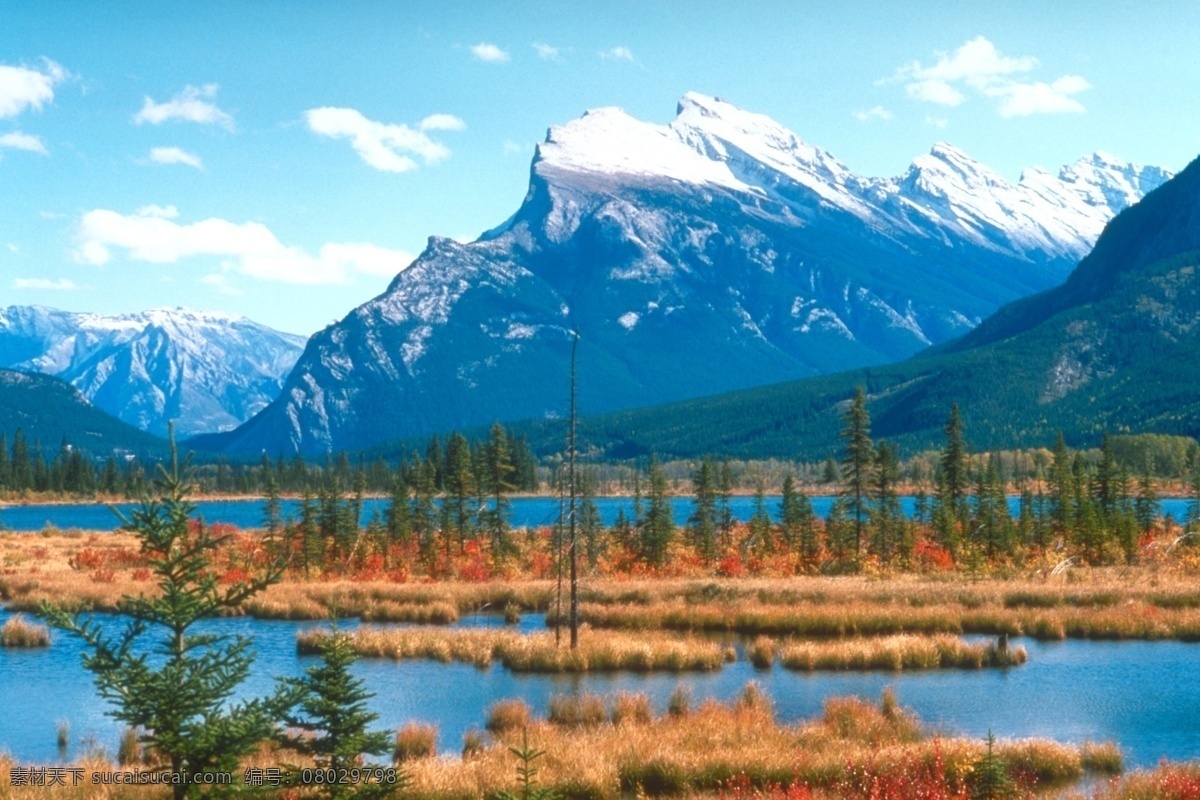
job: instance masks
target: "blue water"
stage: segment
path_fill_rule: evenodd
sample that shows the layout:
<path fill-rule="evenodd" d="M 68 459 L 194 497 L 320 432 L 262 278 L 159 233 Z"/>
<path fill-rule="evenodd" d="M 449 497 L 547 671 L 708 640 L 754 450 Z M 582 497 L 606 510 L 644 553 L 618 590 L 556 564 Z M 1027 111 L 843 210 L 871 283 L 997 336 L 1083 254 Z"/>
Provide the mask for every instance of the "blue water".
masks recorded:
<path fill-rule="evenodd" d="M 38 531 L 50 524 L 61 529 L 112 530 L 120 526 L 120 520 L 110 507 L 102 504 L 40 505 L 0 507 L 0 527 L 18 531 Z M 198 502 L 198 513 L 209 523 L 229 523 L 242 528 L 260 527 L 263 523 L 263 502 L 259 500 L 228 500 Z M 559 517 L 559 501 L 545 496 L 512 499 L 511 524 L 517 527 L 534 527 L 552 524 Z M 622 509 L 628 519 L 633 517 L 633 499 L 626 497 L 601 497 L 595 501 L 604 524 L 613 525 Z M 731 499 L 731 509 L 737 520 L 748 521 L 754 513 L 756 506 L 754 497 L 738 496 Z M 695 507 L 692 498 L 678 497 L 670 500 L 676 524 L 684 525 Z M 1163 512 L 1182 522 L 1186 517 L 1191 501 L 1184 499 L 1167 499 L 1162 501 Z M 364 525 L 377 513 L 382 519 L 388 500 L 366 499 L 361 521 Z M 822 517 L 827 514 L 834 500 L 830 495 L 811 498 L 816 513 Z M 299 516 L 299 502 L 287 499 L 283 504 L 283 517 L 295 519 Z M 779 497 L 767 497 L 767 507 L 773 518 L 778 519 Z M 905 497 L 901 501 L 906 514 L 915 513 L 915 498 Z M 1018 499 L 1012 496 L 1009 500 L 1010 511 L 1015 515 L 1018 509 Z M 133 506 L 124 503 L 116 508 L 126 514 Z"/>
<path fill-rule="evenodd" d="M 363 659 L 353 669 L 376 695 L 370 705 L 380 716 L 378 728 L 397 728 L 411 719 L 438 723 L 440 749 L 456 753 L 466 729 L 483 726 L 488 706 L 501 698 L 522 697 L 544 715 L 550 696 L 558 693 L 634 691 L 648 693 L 660 714 L 678 682 L 691 685 L 694 699 L 732 699 L 750 679 L 759 681 L 774 700 L 781 720 L 792 721 L 818 716 L 824 698 L 854 694 L 876 699 L 887 685 L 928 724 L 950 732 L 983 738 L 990 729 L 999 737 L 1047 737 L 1066 742 L 1116 740 L 1132 766 L 1149 766 L 1161 759 L 1200 758 L 1200 645 L 1171 642 L 1100 642 L 1075 640 L 1051 643 L 1021 640 L 1031 656 L 1027 665 L 1009 670 L 892 673 L 795 673 L 778 667 L 763 673 L 742 659 L 710 674 L 513 675 L 498 664 L 481 671 L 469 665 Z M 87 737 L 114 754 L 120 727 L 109 718 L 80 662 L 80 642 L 56 630 L 51 648 L 32 651 L 0 650 L 0 747 L 22 761 L 46 762 L 80 756 Z M 263 621 L 239 618 L 205 622 L 204 630 L 254 635 L 258 656 L 252 676 L 244 686 L 248 696 L 269 692 L 274 676 L 297 675 L 313 660 L 295 655 L 295 632 L 315 625 L 309 622 Z M 56 724 L 63 719 L 71 724 L 71 746 L 60 754 L 55 743 Z M 528 631 L 543 628 L 543 617 L 527 614 L 520 626 Z M 498 625 L 493 617 L 469 617 L 459 625 Z M 9 614 L 0 610 L 0 625 Z"/>

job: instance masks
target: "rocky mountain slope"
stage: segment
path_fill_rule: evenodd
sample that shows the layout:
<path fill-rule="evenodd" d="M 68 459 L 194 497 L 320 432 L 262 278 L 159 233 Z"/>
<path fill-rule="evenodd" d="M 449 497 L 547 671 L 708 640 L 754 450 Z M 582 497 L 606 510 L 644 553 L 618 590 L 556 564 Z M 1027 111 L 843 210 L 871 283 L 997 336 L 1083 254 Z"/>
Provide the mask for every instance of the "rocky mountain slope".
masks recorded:
<path fill-rule="evenodd" d="M 281 333 L 241 317 L 182 309 L 157 309 L 141 313 L 114 316 L 66 312 L 38 306 L 14 306 L 0 309 L 0 367 L 54 375 L 77 387 L 93 404 L 122 420 L 144 430 L 162 435 L 173 418 L 180 436 L 231 429 L 258 412 L 277 396 L 284 380 L 303 348 L 305 338 Z"/>
<path fill-rule="evenodd" d="M 579 428 L 585 445 L 609 456 L 727 454 L 739 456 L 820 458 L 839 450 L 839 417 L 858 385 L 866 388 L 875 437 L 897 441 L 906 452 L 937 445 L 950 405 L 959 403 L 972 445 L 979 450 L 1024 446 L 1049 446 L 1060 429 L 1072 446 L 1096 445 L 1103 432 L 1148 432 L 1200 436 L 1200 166 L 1199 159 L 1179 175 L 1113 220 L 1085 259 L 1062 286 L 1009 304 L 968 334 L 901 363 L 585 419 Z M 534 423 L 525 429 L 535 447 L 550 453 L 561 449 L 562 427 Z"/>
<path fill-rule="evenodd" d="M 1109 218 L 1170 177 L 1158 168 L 1139 168 L 1098 153 L 1065 168 L 1057 176 L 1032 168 L 1015 185 L 949 145 L 938 144 L 897 179 L 864 178 L 770 119 L 710 97 L 688 93 L 668 126 L 643 123 L 616 109 L 600 109 L 550 131 L 534 157 L 528 194 L 515 216 L 469 245 L 439 238 L 379 296 L 313 337 L 277 401 L 237 431 L 197 441 L 196 446 L 236 452 L 320 452 L 489 422 L 561 414 L 565 406 L 571 331 L 580 332 L 579 398 L 584 412 L 629 408 L 901 359 L 968 331 L 1003 303 L 1058 284 L 1089 249 Z"/>

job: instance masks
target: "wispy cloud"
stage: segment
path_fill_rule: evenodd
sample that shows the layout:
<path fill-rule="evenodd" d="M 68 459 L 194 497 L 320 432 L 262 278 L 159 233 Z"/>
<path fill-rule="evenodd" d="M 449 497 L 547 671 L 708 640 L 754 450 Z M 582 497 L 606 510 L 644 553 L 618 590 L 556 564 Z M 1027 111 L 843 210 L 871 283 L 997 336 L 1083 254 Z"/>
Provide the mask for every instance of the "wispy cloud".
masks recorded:
<path fill-rule="evenodd" d="M 959 106 L 967 101 L 970 93 L 996 101 L 996 111 L 1004 118 L 1052 113 L 1082 113 L 1087 109 L 1073 96 L 1090 88 L 1088 81 L 1078 75 L 1065 75 L 1051 82 L 1022 80 L 1016 77 L 1040 69 L 1040 61 L 1034 56 L 1013 57 L 1002 54 L 990 40 L 978 35 L 951 52 L 938 52 L 934 64 L 927 66 L 916 60 L 897 69 L 893 75 L 876 83 L 903 83 L 906 95 L 916 101 L 951 107 Z"/>
<path fill-rule="evenodd" d="M 0 118 L 14 117 L 28 109 L 40 110 L 54 99 L 54 87 L 68 76 L 66 70 L 54 61 L 47 59 L 38 67 L 0 65 Z"/>
<path fill-rule="evenodd" d="M 609 60 L 617 60 L 631 62 L 636 62 L 636 59 L 631 49 L 626 46 L 621 45 L 599 52 L 600 59 Z"/>
<path fill-rule="evenodd" d="M 461 131 L 466 129 L 466 123 L 460 118 L 454 115 L 442 113 L 437 113 L 426 117 L 419 122 L 418 126 L 421 131 Z"/>
<path fill-rule="evenodd" d="M 158 103 L 148 96 L 144 98 L 143 108 L 133 117 L 136 124 L 159 124 L 172 120 L 193 122 L 200 124 L 216 124 L 232 131 L 234 124 L 233 118 L 214 103 L 219 87 L 214 82 L 200 87 L 189 85 L 166 102 Z"/>
<path fill-rule="evenodd" d="M 877 105 L 872 108 L 865 110 L 857 110 L 853 112 L 853 117 L 861 122 L 865 122 L 878 119 L 885 121 L 893 119 L 893 113 L 885 108 L 881 105 Z"/>
<path fill-rule="evenodd" d="M 943 129 L 947 127 L 949 123 L 949 120 L 945 118 L 932 116 L 925 116 L 924 123 L 937 129 Z"/>
<path fill-rule="evenodd" d="M 560 60 L 560 48 L 555 46 L 540 42 L 534 42 L 532 46 L 538 57 L 544 60 L 556 61 Z"/>
<path fill-rule="evenodd" d="M 471 55 L 478 60 L 489 63 L 503 63 L 510 60 L 510 54 L 496 45 L 489 43 L 483 42 L 470 47 Z"/>
<path fill-rule="evenodd" d="M 367 164 L 381 171 L 402 173 L 418 168 L 418 164 L 408 153 L 419 156 L 428 166 L 450 156 L 450 149 L 428 136 L 426 131 L 462 130 L 466 126 L 461 119 L 447 114 L 434 114 L 422 120 L 415 129 L 403 124 L 388 124 L 371 120 L 355 109 L 325 107 L 305 111 L 305 117 L 310 130 L 319 135 L 335 139 L 348 139 L 354 149 Z"/>
<path fill-rule="evenodd" d="M 203 164 L 200 157 L 177 147 L 153 147 L 150 152 L 150 159 L 153 163 L 168 165 L 183 165 L 203 170 Z"/>
<path fill-rule="evenodd" d="M 16 278 L 13 282 L 13 288 L 21 290 L 66 291 L 76 290 L 79 287 L 69 279 L 25 278 Z"/>
<path fill-rule="evenodd" d="M 507 138 L 503 143 L 502 148 L 505 155 L 517 155 L 527 153 L 529 149 L 528 145 L 523 144 Z"/>
<path fill-rule="evenodd" d="M 16 149 L 48 156 L 48 151 L 39 137 L 17 131 L 0 135 L 0 148 Z"/>
<path fill-rule="evenodd" d="M 237 223 L 218 218 L 210 218 L 191 223 L 177 223 L 178 211 L 174 206 L 147 206 L 130 215 L 106 209 L 97 209 L 84 214 L 78 226 L 78 242 L 74 255 L 77 262 L 99 266 L 110 264 L 119 252 L 129 260 L 157 264 L 173 264 L 199 257 L 219 258 L 223 271 L 234 271 L 260 280 L 309 285 L 348 283 L 355 274 L 394 276 L 412 263 L 412 255 L 366 243 L 326 243 L 314 255 L 299 247 L 284 245 L 265 225 L 255 222 Z"/>

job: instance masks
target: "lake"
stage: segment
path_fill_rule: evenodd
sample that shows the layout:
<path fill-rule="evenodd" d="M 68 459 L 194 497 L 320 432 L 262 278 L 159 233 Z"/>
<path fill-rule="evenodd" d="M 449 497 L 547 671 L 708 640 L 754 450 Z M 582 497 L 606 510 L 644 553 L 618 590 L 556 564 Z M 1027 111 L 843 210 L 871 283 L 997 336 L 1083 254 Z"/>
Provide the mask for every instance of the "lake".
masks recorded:
<path fill-rule="evenodd" d="M 499 699 L 521 697 L 543 715 L 551 696 L 558 693 L 631 691 L 648 693 L 660 714 L 677 683 L 689 683 L 695 699 L 732 699 L 751 679 L 759 681 L 774 700 L 781 720 L 794 721 L 819 715 L 824 698 L 853 694 L 877 699 L 885 687 L 893 686 L 901 703 L 915 710 L 926 723 L 951 732 L 982 738 L 990 730 L 1000 737 L 1046 737 L 1066 742 L 1118 741 L 1130 766 L 1151 766 L 1162 758 L 1189 759 L 1200 757 L 1196 720 L 1200 718 L 1200 644 L 1161 642 L 1021 641 L 1031 655 L 1026 665 L 1008 670 L 942 671 L 902 673 L 795 673 L 778 667 L 764 673 L 742 659 L 713 674 L 670 674 L 514 675 L 498 664 L 481 671 L 470 665 L 364 659 L 353 667 L 375 694 L 370 706 L 381 716 L 377 727 L 395 729 L 411 719 L 438 723 L 440 749 L 457 753 L 465 730 L 483 725 L 489 705 Z M 113 755 L 119 731 L 96 696 L 90 675 L 81 668 L 79 641 L 56 630 L 51 648 L 31 651 L 0 649 L 0 694 L 6 707 L 0 717 L 0 748 L 23 762 L 50 762 L 60 758 L 55 742 L 57 722 L 66 719 L 71 725 L 71 745 L 64 757 L 69 761 L 82 754 L 82 739 L 91 737 Z M 250 696 L 269 692 L 274 676 L 297 675 L 314 660 L 295 654 L 295 633 L 317 623 L 234 619 L 211 620 L 202 626 L 206 631 L 254 635 L 258 657 L 246 690 Z M 496 617 L 478 616 L 462 619 L 460 626 L 499 625 Z M 527 614 L 520 624 L 524 630 L 542 630 L 545 617 Z M 0 625 L 9 614 L 0 610 Z"/>
<path fill-rule="evenodd" d="M 120 520 L 108 505 L 93 504 L 0 506 L 0 527 L 16 531 L 38 531 L 49 525 L 62 529 L 111 530 L 120 527 Z M 216 500 L 197 503 L 199 513 L 208 523 L 229 523 L 241 528 L 260 527 L 263 522 L 263 500 Z M 559 515 L 559 500 L 549 497 L 513 498 L 510 522 L 514 527 L 534 527 L 553 524 Z M 595 500 L 604 525 L 613 525 L 622 510 L 629 519 L 633 514 L 633 499 L 628 497 L 602 497 Z M 753 497 L 738 496 L 731 499 L 731 509 L 737 520 L 748 521 L 754 513 L 756 505 Z M 1163 512 L 1182 522 L 1186 518 L 1191 500 L 1174 498 L 1162 500 Z M 690 497 L 671 498 L 673 516 L 677 524 L 684 525 L 695 505 Z M 389 501 L 382 499 L 366 499 L 363 504 L 362 523 L 366 524 L 376 515 L 383 516 Z M 836 498 L 830 496 L 811 497 L 815 512 L 824 518 Z M 299 518 L 299 502 L 286 499 L 283 503 L 283 518 Z M 769 496 L 766 501 L 773 520 L 778 518 L 779 496 Z M 914 497 L 903 497 L 902 504 L 906 514 L 913 515 L 916 506 Z M 1018 508 L 1018 497 L 1009 497 L 1009 506 L 1014 516 Z M 117 509 L 127 513 L 132 504 L 117 505 Z"/>

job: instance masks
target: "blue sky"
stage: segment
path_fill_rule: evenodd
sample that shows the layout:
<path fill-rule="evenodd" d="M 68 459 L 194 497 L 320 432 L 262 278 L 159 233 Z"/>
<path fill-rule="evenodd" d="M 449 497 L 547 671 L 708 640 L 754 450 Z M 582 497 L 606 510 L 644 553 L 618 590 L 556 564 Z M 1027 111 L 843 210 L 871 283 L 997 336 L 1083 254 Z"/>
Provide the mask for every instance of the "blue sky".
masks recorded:
<path fill-rule="evenodd" d="M 1027 165 L 1056 168 L 1094 150 L 1179 170 L 1199 152 L 1200 3 L 1086 3 L 682 2 L 295 2 L 2 3 L 0 16 L 0 304 L 37 304 L 112 313 L 175 305 L 240 313 L 289 332 L 311 333 L 383 290 L 393 275 L 435 235 L 470 238 L 510 216 L 525 194 L 532 150 L 550 125 L 566 123 L 591 107 L 616 105 L 645 120 L 668 122 L 682 93 L 694 89 L 771 116 L 865 175 L 896 175 L 935 141 L 947 140 L 1014 180 Z"/>

